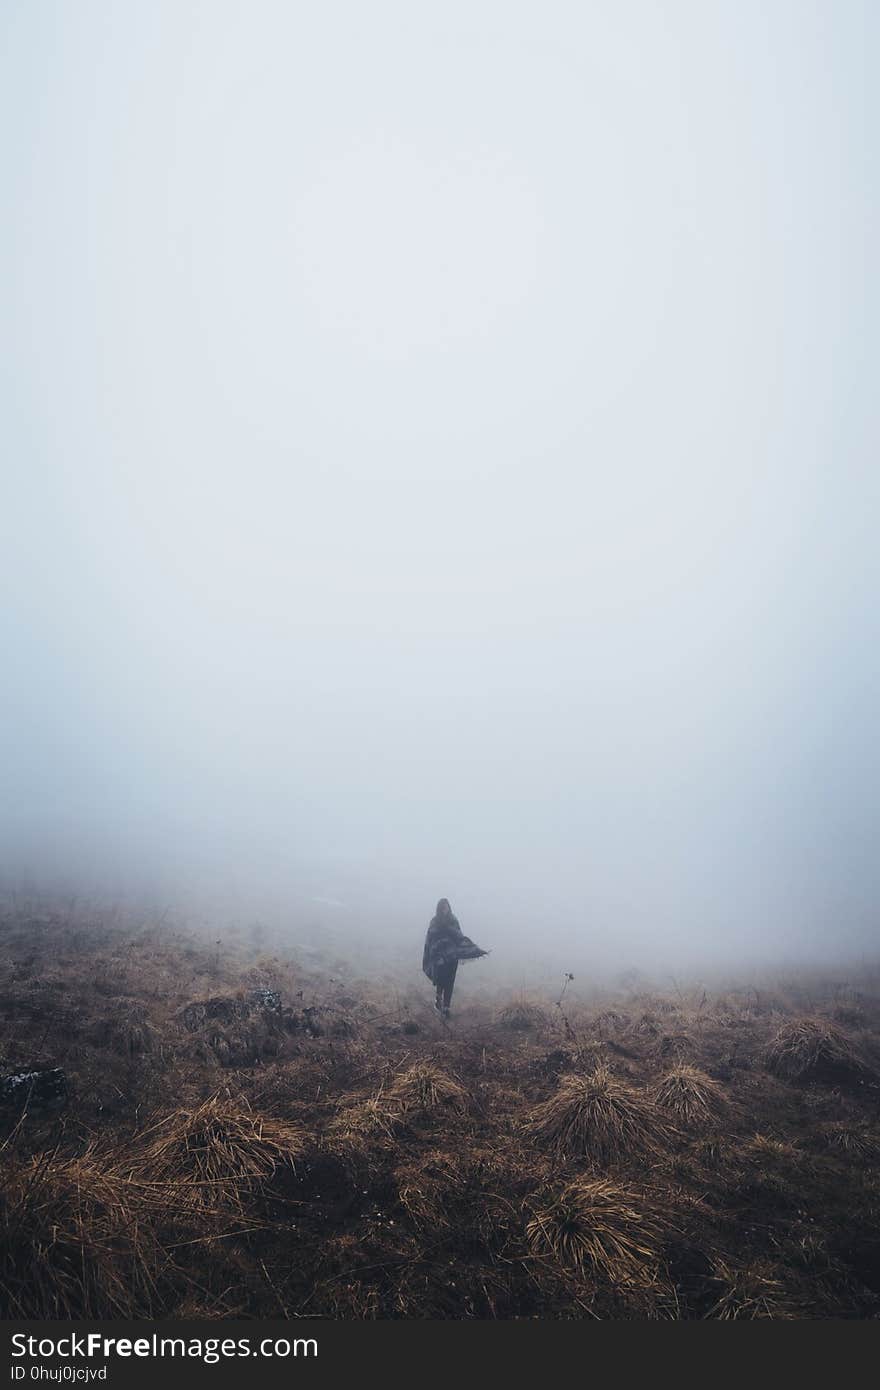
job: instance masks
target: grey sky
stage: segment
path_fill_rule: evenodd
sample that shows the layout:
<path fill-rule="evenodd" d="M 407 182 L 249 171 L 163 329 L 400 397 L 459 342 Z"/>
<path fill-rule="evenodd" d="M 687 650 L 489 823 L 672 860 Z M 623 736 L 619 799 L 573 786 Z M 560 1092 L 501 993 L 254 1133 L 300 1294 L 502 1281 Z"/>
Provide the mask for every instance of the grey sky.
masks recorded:
<path fill-rule="evenodd" d="M 875 942 L 878 901 L 877 385 L 877 6 L 843 2 L 522 4 L 3 3 L 0 7 L 3 503 L 3 837 L 7 872 L 75 865 L 88 877 L 170 874 L 296 902 L 313 891 L 415 931 L 442 893 L 494 949 L 535 921 L 560 951 L 672 952 L 866 949 Z"/>

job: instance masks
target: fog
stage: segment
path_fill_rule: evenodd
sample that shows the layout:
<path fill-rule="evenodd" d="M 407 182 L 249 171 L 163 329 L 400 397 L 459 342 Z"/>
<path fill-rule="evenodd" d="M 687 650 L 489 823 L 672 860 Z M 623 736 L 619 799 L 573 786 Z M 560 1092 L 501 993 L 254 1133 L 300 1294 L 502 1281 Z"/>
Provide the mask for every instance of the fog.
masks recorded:
<path fill-rule="evenodd" d="M 377 961 L 410 940 L 417 970 L 424 927 L 441 894 L 494 961 L 644 964 L 854 958 L 875 951 L 878 910 L 878 362 L 877 7 L 868 3 L 398 3 L 6 3 L 1 7 L 2 291 L 2 881 L 149 896 L 215 920 L 270 916 L 297 938 L 326 931 L 370 940 Z"/>

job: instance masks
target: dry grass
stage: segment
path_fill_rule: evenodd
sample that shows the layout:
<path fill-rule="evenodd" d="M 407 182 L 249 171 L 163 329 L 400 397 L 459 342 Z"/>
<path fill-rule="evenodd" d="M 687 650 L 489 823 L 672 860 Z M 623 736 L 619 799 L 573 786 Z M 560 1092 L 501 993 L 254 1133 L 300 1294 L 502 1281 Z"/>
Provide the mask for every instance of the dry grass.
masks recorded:
<path fill-rule="evenodd" d="M 276 1117 L 254 1114 L 242 1097 L 233 1101 L 218 1094 L 193 1109 L 181 1108 L 157 1121 L 141 1138 L 138 1169 L 150 1182 L 172 1186 L 175 1194 L 196 1208 L 212 1208 L 223 1202 L 241 1211 L 244 1194 L 262 1189 L 282 1167 L 292 1168 L 307 1150 L 306 1136 L 299 1127 Z"/>
<path fill-rule="evenodd" d="M 783 1025 L 773 1039 L 766 1053 L 767 1066 L 775 1074 L 789 1081 L 822 1080 L 842 1082 L 860 1079 L 867 1073 L 868 1069 L 847 1037 L 824 1019 L 802 1018 Z"/>
<path fill-rule="evenodd" d="M 418 1062 L 399 1073 L 394 1079 L 387 1092 L 387 1098 L 390 1105 L 404 1115 L 416 1115 L 444 1109 L 462 1114 L 467 1108 L 468 1098 L 465 1088 L 432 1062 Z"/>
<path fill-rule="evenodd" d="M 547 1027 L 548 1019 L 545 1010 L 538 1006 L 525 1000 L 516 1000 L 501 1009 L 497 1016 L 498 1025 L 507 1030 L 517 1032 L 533 1032 Z"/>
<path fill-rule="evenodd" d="M 654 1096 L 657 1105 L 671 1114 L 677 1123 L 689 1128 L 705 1127 L 718 1117 L 724 1106 L 724 1096 L 721 1087 L 703 1072 L 692 1066 L 681 1064 L 672 1068 L 663 1078 L 655 1089 Z"/>
<path fill-rule="evenodd" d="M 792 1143 L 772 1135 L 759 1132 L 753 1135 L 744 1147 L 750 1158 L 756 1159 L 765 1166 L 796 1163 L 801 1160 L 802 1154 Z"/>
<path fill-rule="evenodd" d="M 380 1093 L 378 1096 L 352 1103 L 342 1103 L 328 1125 L 325 1137 L 331 1147 L 358 1150 L 371 1141 L 393 1139 L 401 1125 L 400 1107 Z"/>
<path fill-rule="evenodd" d="M 114 1013 L 95 1022 L 91 1030 L 92 1039 L 98 1047 L 109 1047 L 122 1056 L 134 1057 L 151 1053 L 161 1045 L 158 1032 L 149 1021 L 142 1006 L 130 1004 L 126 1001 L 124 1005 L 118 1007 Z"/>
<path fill-rule="evenodd" d="M 400 1168 L 397 1173 L 398 1197 L 403 1208 L 416 1225 L 434 1232 L 450 1225 L 453 1214 L 459 1207 L 468 1182 L 467 1170 L 458 1155 L 439 1149 L 427 1152 L 417 1163 Z"/>
<path fill-rule="evenodd" d="M 458 1246 L 466 1245 L 484 1253 L 501 1245 L 521 1226 L 521 1202 L 516 1199 L 516 1191 L 524 1176 L 506 1154 L 465 1145 L 457 1150 L 436 1146 L 400 1165 L 395 1174 L 398 1200 L 406 1216 L 421 1233 L 434 1240 L 440 1235 L 448 1237 Z M 534 1184 L 534 1173 L 525 1173 L 525 1184 L 530 1189 Z"/>
<path fill-rule="evenodd" d="M 2 1196 L 2 1251 L 0 1255 L 0 1298 L 8 1316 L 53 1319 L 90 1318 L 129 1318 L 148 1315 L 155 1302 L 157 1279 L 165 1261 L 155 1229 L 155 1218 L 162 1205 L 157 1195 L 110 1167 L 91 1148 L 77 1158 L 62 1160 L 43 1154 L 15 1166 L 6 1175 Z"/>
<path fill-rule="evenodd" d="M 690 1034 L 684 1031 L 672 1033 L 664 1033 L 657 1038 L 653 1046 L 653 1053 L 658 1059 L 675 1064 L 683 1064 L 685 1058 L 692 1054 L 695 1049 L 695 1043 Z"/>
<path fill-rule="evenodd" d="M 578 1179 L 537 1205 L 526 1227 L 527 1240 L 533 1255 L 584 1275 L 607 1281 L 614 1287 L 643 1286 L 656 1282 L 663 1227 L 660 1217 L 633 1193 L 606 1179 Z"/>
<path fill-rule="evenodd" d="M 656 1015 L 651 1012 L 643 1012 L 631 1025 L 629 1031 L 635 1038 L 655 1040 L 660 1038 L 664 1033 L 664 1026 Z"/>
<path fill-rule="evenodd" d="M 534 1109 L 527 1123 L 527 1130 L 537 1141 L 560 1157 L 587 1157 L 599 1162 L 613 1161 L 625 1154 L 643 1156 L 660 1153 L 669 1131 L 650 1097 L 613 1074 L 607 1065 L 600 1064 L 589 1075 L 575 1074 L 563 1076 L 554 1095 Z"/>
<path fill-rule="evenodd" d="M 858 1124 L 846 1121 L 835 1121 L 822 1126 L 819 1137 L 821 1144 L 831 1153 L 861 1162 L 873 1161 L 880 1157 L 880 1136 L 864 1124 Z"/>
<path fill-rule="evenodd" d="M 716 1260 L 713 1270 L 713 1279 L 722 1286 L 722 1293 L 705 1316 L 722 1320 L 787 1319 L 797 1316 L 783 1282 L 776 1276 L 777 1270 L 765 1263 L 757 1263 L 738 1269 L 727 1261 Z"/>
<path fill-rule="evenodd" d="M 449 1029 L 428 1021 L 429 987 L 418 976 L 359 979 L 350 965 L 235 931 L 220 944 L 190 932 L 64 912 L 41 920 L 0 906 L 0 1051 L 4 1074 L 61 1067 L 68 1081 L 60 1103 L 0 1108 L 0 1305 L 11 1318 L 336 1317 L 478 1318 L 880 1316 L 877 1085 L 868 1063 L 880 1055 L 880 972 L 863 971 L 857 995 L 838 979 L 798 978 L 663 992 L 577 986 L 555 1010 L 557 989 L 474 999 L 465 988 Z M 858 1050 L 841 1025 L 850 1003 L 858 1004 Z M 760 1069 L 770 1060 L 785 1084 Z"/>

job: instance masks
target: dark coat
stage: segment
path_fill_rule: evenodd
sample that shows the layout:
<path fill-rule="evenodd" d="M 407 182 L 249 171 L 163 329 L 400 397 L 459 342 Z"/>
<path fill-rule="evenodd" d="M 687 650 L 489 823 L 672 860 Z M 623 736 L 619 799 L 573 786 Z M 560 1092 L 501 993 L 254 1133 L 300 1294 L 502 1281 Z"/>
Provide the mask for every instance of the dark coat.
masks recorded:
<path fill-rule="evenodd" d="M 440 918 L 435 916 L 428 927 L 423 954 L 423 971 L 432 982 L 437 983 L 436 972 L 445 966 L 462 960 L 475 959 L 488 954 L 462 933 L 458 920 L 450 913 Z"/>

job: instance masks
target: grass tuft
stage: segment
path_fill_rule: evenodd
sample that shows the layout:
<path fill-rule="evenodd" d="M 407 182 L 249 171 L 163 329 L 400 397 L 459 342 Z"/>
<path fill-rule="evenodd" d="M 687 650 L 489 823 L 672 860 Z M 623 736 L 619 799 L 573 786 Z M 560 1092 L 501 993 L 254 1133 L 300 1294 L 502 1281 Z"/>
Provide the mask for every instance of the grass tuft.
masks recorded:
<path fill-rule="evenodd" d="M 614 1075 L 606 1064 L 600 1063 L 590 1075 L 572 1074 L 563 1077 L 554 1095 L 534 1109 L 525 1127 L 539 1143 L 561 1157 L 587 1157 L 600 1162 L 616 1159 L 625 1154 L 646 1156 L 660 1154 L 670 1129 L 650 1097 Z"/>
<path fill-rule="evenodd" d="M 532 1254 L 578 1273 L 609 1282 L 614 1286 L 647 1285 L 656 1279 L 664 1225 L 658 1213 L 631 1192 L 606 1179 L 580 1178 L 553 1194 L 535 1208 L 526 1228 L 527 1239 Z"/>
<path fill-rule="evenodd" d="M 790 1081 L 820 1080 L 842 1082 L 861 1079 L 867 1074 L 868 1069 L 847 1037 L 824 1019 L 802 1018 L 783 1025 L 772 1040 L 766 1054 L 767 1067 L 777 1075 Z"/>
<path fill-rule="evenodd" d="M 724 1099 L 721 1087 L 703 1072 L 689 1065 L 679 1064 L 671 1069 L 663 1078 L 655 1090 L 654 1097 L 658 1106 L 672 1115 L 677 1123 L 690 1128 L 704 1127 L 713 1121 L 723 1109 Z"/>

